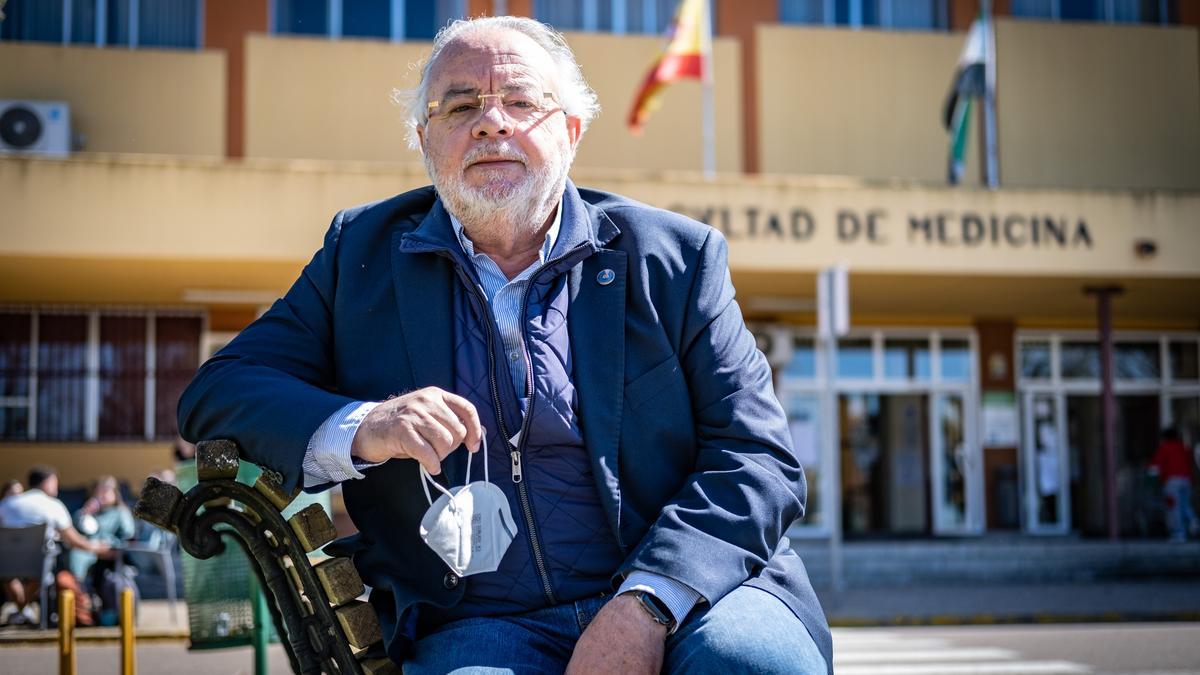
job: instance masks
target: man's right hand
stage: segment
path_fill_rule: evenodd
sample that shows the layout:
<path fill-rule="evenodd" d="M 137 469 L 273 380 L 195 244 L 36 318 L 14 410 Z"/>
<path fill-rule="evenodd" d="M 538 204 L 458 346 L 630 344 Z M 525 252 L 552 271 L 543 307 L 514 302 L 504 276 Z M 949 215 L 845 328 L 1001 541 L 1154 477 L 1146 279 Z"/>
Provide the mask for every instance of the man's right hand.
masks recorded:
<path fill-rule="evenodd" d="M 366 462 L 377 463 L 394 458 L 414 458 L 432 475 L 439 474 L 441 461 L 461 444 L 465 444 L 470 452 L 479 450 L 483 431 L 475 407 L 464 398 L 435 387 L 427 387 L 383 402 L 368 413 L 356 431 L 351 447 L 351 455 Z"/>

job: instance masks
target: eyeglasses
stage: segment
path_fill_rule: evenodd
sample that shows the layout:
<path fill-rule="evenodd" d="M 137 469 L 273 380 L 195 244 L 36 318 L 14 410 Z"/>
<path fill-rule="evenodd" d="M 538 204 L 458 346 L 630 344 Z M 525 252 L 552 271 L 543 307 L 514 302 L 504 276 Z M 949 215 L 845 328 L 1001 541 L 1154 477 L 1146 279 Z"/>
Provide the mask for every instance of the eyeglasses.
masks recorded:
<path fill-rule="evenodd" d="M 428 102 L 426 117 L 430 120 L 438 120 L 456 126 L 466 124 L 473 124 L 480 119 L 486 106 L 486 99 L 495 99 L 506 116 L 516 122 L 523 122 L 539 114 L 551 111 L 558 105 L 556 98 L 553 93 L 534 90 L 518 90 L 495 94 L 451 93 L 439 101 Z"/>

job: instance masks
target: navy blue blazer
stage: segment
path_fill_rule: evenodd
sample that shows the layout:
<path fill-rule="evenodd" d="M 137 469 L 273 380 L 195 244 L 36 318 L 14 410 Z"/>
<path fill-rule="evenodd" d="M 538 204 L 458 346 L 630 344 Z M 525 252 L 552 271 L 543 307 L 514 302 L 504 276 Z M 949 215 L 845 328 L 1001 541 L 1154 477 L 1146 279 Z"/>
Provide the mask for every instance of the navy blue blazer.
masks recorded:
<path fill-rule="evenodd" d="M 615 577 L 636 567 L 683 581 L 712 603 L 744 583 L 777 595 L 796 613 L 831 663 L 830 633 L 800 558 L 782 544 L 787 526 L 803 515 L 807 492 L 804 474 L 792 448 L 785 415 L 774 394 L 770 368 L 744 323 L 728 273 L 726 242 L 719 231 L 680 215 L 567 183 L 563 216 L 587 222 L 594 252 L 569 271 L 569 328 L 580 421 L 604 509 L 626 558 Z M 180 428 L 187 439 L 233 438 L 251 460 L 281 472 L 289 489 L 302 480 L 301 463 L 311 436 L 326 418 L 351 400 L 376 400 L 430 385 L 452 390 L 452 261 L 437 254 L 402 251 L 404 235 L 417 229 L 451 227 L 432 186 L 338 213 L 319 250 L 287 294 L 202 367 L 179 401 Z M 422 602 L 451 607 L 462 596 L 462 585 L 443 584 L 444 565 L 418 538 L 418 523 L 427 506 L 414 461 L 394 460 L 366 471 L 365 479 L 343 483 L 345 502 L 360 534 L 334 545 L 338 553 L 351 555 L 372 593 L 393 657 L 412 634 L 410 607 Z M 452 454 L 440 479 L 462 482 L 461 452 Z M 611 284 L 597 283 L 602 269 L 616 272 Z"/>

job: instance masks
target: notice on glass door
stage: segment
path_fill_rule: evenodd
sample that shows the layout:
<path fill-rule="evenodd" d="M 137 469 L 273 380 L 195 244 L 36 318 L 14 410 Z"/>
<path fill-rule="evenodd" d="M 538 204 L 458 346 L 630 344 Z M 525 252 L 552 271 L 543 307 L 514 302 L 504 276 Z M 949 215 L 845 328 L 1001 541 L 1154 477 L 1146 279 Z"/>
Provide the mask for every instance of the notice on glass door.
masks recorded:
<path fill-rule="evenodd" d="M 985 392 L 982 397 L 982 444 L 986 447 L 1015 447 L 1018 443 L 1019 424 L 1014 395 L 1010 392 Z"/>

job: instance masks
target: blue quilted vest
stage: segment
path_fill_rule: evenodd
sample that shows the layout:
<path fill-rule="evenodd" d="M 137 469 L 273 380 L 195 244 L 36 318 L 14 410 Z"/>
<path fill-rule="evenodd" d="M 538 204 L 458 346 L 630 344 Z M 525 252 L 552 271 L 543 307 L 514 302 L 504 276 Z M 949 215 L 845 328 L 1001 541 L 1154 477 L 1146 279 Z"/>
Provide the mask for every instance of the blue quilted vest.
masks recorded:
<path fill-rule="evenodd" d="M 422 607 L 421 623 L 427 627 L 464 617 L 519 613 L 612 591 L 612 576 L 624 558 L 604 512 L 578 421 L 578 397 L 573 384 L 571 348 L 567 326 L 568 301 L 567 272 L 596 250 L 584 223 L 575 222 L 567 209 L 550 260 L 531 277 L 527 290 L 525 334 L 533 386 L 524 415 L 504 359 L 504 350 L 496 324 L 473 267 L 455 239 L 449 224 L 422 247 L 453 259 L 458 279 L 454 295 L 455 392 L 473 402 L 488 436 L 490 479 L 506 494 L 519 531 L 496 571 L 466 577 L 463 601 L 449 609 Z M 515 482 L 514 448 L 520 450 L 520 482 Z M 482 480 L 482 469 L 475 468 L 471 479 Z"/>

